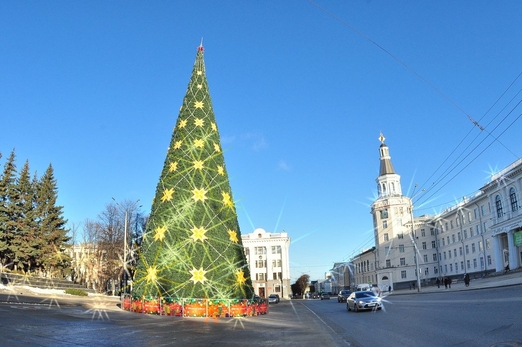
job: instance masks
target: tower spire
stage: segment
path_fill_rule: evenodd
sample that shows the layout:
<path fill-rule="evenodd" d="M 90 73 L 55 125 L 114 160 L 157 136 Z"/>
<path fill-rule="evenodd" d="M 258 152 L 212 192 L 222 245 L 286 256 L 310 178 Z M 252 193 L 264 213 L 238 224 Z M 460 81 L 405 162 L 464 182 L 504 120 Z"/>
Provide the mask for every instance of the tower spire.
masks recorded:
<path fill-rule="evenodd" d="M 395 174 L 395 172 L 392 164 L 388 146 L 384 143 L 385 139 L 381 131 L 379 138 L 380 143 L 381 141 L 380 152 L 380 175 L 393 174 Z"/>
<path fill-rule="evenodd" d="M 379 148 L 380 158 L 380 167 L 379 176 L 377 179 L 379 197 L 385 197 L 391 195 L 402 195 L 402 191 L 400 181 L 400 176 L 396 174 L 392 164 L 388 146 L 385 143 L 385 138 L 381 131 L 379 138 L 381 144 Z"/>

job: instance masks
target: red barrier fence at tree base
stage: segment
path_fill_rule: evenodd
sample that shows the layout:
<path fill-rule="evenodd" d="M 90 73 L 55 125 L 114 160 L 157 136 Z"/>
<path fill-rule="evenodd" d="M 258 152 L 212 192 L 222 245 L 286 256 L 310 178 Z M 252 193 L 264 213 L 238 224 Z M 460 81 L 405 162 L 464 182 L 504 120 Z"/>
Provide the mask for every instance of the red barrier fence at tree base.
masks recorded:
<path fill-rule="evenodd" d="M 266 299 L 251 300 L 245 299 L 212 299 L 184 298 L 178 299 L 167 297 L 169 298 L 134 298 L 129 295 L 122 296 L 122 306 L 123 310 L 140 313 L 184 317 L 210 317 L 214 318 L 237 317 L 249 317 L 267 314 L 269 305 Z"/>

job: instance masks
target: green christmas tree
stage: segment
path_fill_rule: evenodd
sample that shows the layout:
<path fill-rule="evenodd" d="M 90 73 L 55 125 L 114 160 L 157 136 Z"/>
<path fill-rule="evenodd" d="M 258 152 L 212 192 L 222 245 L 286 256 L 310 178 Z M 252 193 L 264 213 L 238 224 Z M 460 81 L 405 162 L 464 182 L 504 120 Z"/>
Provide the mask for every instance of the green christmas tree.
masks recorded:
<path fill-rule="evenodd" d="M 202 45 L 198 49 L 190 81 L 177 121 L 157 188 L 139 257 L 132 292 L 134 296 L 167 296 L 179 298 L 235 299 L 253 298 L 253 290 L 248 267 L 244 253 L 238 221 L 220 142 L 220 138 L 213 110 L 206 77 Z"/>

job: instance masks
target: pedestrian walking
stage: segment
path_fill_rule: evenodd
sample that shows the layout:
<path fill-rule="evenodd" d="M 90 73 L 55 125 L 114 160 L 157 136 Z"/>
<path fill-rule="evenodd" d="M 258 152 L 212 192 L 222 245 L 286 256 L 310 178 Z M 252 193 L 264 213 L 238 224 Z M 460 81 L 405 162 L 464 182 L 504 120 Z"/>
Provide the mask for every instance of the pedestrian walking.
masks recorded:
<path fill-rule="evenodd" d="M 445 275 L 443 279 L 443 280 L 445 287 L 445 289 L 448 289 L 448 279 Z"/>
<path fill-rule="evenodd" d="M 438 277 L 436 280 L 437 287 L 440 288 L 440 280 Z"/>
<path fill-rule="evenodd" d="M 468 275 L 466 272 L 466 275 L 464 277 L 465 286 L 468 287 L 469 287 L 470 279 L 469 273 Z"/>

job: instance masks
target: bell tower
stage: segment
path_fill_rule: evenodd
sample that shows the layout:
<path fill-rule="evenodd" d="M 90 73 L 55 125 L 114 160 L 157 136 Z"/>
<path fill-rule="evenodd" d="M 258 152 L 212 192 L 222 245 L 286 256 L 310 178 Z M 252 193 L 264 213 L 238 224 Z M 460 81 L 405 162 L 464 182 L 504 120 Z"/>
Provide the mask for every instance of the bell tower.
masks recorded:
<path fill-rule="evenodd" d="M 386 288 L 390 286 L 394 287 L 394 283 L 405 281 L 404 274 L 401 268 L 412 262 L 413 253 L 410 246 L 411 245 L 407 223 L 411 222 L 411 198 L 402 195 L 400 176 L 394 171 L 388 146 L 384 143 L 385 138 L 381 132 L 379 139 L 381 143 L 379 148 L 380 162 L 379 175 L 376 180 L 378 196 L 371 207 L 371 213 L 373 217 L 375 245 L 376 249 L 376 274 L 378 285 Z"/>

